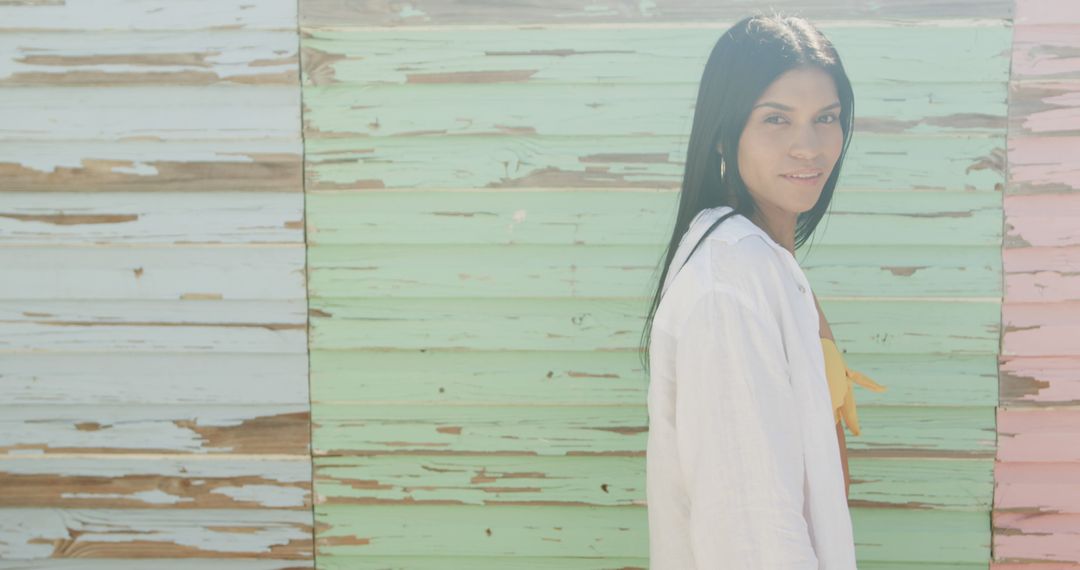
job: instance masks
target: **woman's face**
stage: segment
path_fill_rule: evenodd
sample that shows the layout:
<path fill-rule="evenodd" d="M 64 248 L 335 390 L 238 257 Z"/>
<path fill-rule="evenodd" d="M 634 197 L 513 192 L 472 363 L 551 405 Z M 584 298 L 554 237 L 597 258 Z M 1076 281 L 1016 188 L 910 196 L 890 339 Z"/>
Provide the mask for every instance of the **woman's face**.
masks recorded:
<path fill-rule="evenodd" d="M 739 173 L 760 211 L 766 218 L 785 219 L 785 224 L 790 223 L 801 213 L 809 210 L 817 203 L 824 185 L 839 157 L 843 143 L 843 131 L 839 120 L 841 109 L 834 81 L 825 71 L 815 67 L 804 67 L 790 70 L 777 78 L 756 102 L 739 141 L 738 158 Z M 785 176 L 802 172 L 818 173 L 810 180 L 798 180 Z"/>

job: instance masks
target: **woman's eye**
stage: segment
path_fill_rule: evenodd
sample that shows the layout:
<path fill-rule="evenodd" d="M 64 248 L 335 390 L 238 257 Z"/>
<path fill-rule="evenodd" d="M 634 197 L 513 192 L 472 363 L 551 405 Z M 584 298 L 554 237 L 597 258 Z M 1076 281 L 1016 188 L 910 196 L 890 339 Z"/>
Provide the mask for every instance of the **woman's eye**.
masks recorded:
<path fill-rule="evenodd" d="M 838 117 L 834 114 L 826 114 L 820 118 L 827 118 L 832 119 L 827 121 L 821 121 L 825 124 L 830 124 L 838 120 Z M 783 117 L 779 115 L 769 115 L 765 120 L 766 123 L 777 124 L 781 124 L 776 122 L 772 121 L 772 119 L 783 119 Z"/>

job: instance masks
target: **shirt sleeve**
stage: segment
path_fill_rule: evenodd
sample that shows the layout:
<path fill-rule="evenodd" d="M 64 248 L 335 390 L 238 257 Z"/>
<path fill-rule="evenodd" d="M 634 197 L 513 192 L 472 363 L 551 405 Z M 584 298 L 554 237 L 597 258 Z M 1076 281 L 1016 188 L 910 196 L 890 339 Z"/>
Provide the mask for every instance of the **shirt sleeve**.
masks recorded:
<path fill-rule="evenodd" d="M 736 290 L 713 289 L 698 302 L 682 324 L 676 339 L 675 370 L 676 383 L 675 428 L 681 472 L 689 501 L 690 537 L 697 570 L 737 568 L 741 570 L 818 569 L 818 564 L 803 511 L 804 485 L 803 445 L 781 332 L 775 321 L 752 309 Z"/>

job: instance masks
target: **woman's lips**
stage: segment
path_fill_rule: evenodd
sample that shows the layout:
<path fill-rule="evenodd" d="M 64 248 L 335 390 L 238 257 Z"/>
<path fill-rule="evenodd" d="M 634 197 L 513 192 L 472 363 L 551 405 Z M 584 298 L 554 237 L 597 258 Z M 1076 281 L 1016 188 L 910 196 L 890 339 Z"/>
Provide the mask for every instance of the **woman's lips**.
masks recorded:
<path fill-rule="evenodd" d="M 804 177 L 800 178 L 784 175 L 780 176 L 796 184 L 804 185 L 809 186 L 816 185 L 823 176 L 822 172 L 812 177 Z"/>

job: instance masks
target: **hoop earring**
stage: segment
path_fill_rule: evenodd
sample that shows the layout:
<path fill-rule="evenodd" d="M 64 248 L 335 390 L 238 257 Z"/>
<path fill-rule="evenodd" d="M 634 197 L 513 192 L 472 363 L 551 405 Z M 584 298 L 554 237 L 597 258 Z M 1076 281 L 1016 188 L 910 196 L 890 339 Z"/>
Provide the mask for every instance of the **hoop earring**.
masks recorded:
<path fill-rule="evenodd" d="M 724 158 L 723 154 L 720 154 L 720 177 L 722 181 L 724 177 L 726 172 L 726 162 Z"/>

